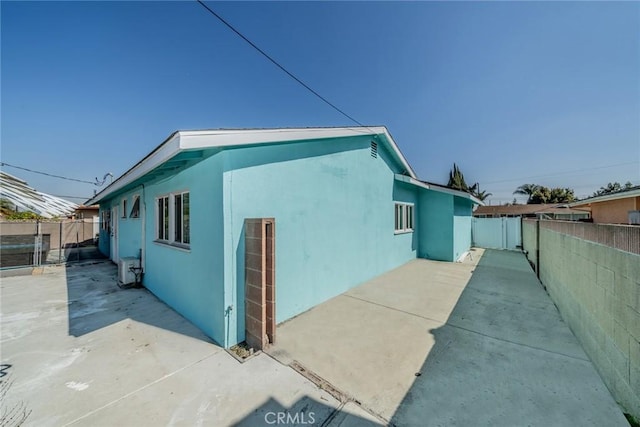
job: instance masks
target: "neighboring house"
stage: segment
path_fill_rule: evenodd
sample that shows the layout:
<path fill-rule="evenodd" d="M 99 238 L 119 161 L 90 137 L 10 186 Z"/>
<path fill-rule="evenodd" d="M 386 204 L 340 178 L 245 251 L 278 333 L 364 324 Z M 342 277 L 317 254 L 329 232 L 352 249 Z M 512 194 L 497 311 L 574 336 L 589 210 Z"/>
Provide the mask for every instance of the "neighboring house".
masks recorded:
<path fill-rule="evenodd" d="M 75 209 L 74 218 L 77 219 L 90 219 L 99 216 L 99 205 L 93 205 L 89 206 L 81 205 Z"/>
<path fill-rule="evenodd" d="M 566 204 L 526 204 L 523 205 L 479 206 L 473 213 L 473 217 L 484 218 L 519 217 L 544 219 L 567 220 L 586 220 L 590 218 L 590 213 L 588 209 L 575 209 L 571 208 Z"/>
<path fill-rule="evenodd" d="M 143 285 L 225 347 L 244 341 L 258 327 L 258 340 L 274 332 L 274 326 L 346 290 L 417 257 L 453 261 L 465 256 L 471 244 L 471 218 L 473 205 L 483 203 L 466 193 L 420 182 L 385 127 L 177 131 L 142 160 L 86 203 L 101 205 L 100 250 L 117 263 L 120 257 L 142 257 Z"/>
<path fill-rule="evenodd" d="M 636 186 L 629 189 L 606 195 L 588 198 L 569 205 L 573 208 L 590 208 L 592 217 L 594 223 L 629 224 L 633 223 L 636 224 L 640 223 L 640 186 Z"/>

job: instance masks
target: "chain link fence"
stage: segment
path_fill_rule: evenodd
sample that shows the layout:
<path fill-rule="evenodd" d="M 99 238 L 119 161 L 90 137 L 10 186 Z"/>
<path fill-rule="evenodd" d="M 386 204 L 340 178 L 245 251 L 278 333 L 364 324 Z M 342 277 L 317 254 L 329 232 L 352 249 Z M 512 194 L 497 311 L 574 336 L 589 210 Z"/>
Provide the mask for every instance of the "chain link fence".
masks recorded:
<path fill-rule="evenodd" d="M 59 264 L 76 261 L 105 258 L 98 250 L 99 220 L 96 216 L 95 218 L 55 221 L 44 221 L 40 220 L 26 221 L 14 221 L 0 222 L 0 268 L 4 269 L 8 268 L 38 266 L 49 264 Z"/>

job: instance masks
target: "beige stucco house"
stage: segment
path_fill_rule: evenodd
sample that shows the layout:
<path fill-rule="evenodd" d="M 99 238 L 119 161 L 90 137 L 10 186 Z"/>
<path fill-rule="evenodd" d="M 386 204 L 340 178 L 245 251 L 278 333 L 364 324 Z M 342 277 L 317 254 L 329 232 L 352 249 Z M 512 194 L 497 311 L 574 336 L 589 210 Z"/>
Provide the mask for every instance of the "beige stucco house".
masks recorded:
<path fill-rule="evenodd" d="M 636 223 L 634 218 L 640 216 L 637 211 L 640 211 L 640 185 L 630 189 L 602 196 L 594 197 L 570 204 L 571 208 L 590 208 L 593 221 L 595 223 L 626 224 Z"/>

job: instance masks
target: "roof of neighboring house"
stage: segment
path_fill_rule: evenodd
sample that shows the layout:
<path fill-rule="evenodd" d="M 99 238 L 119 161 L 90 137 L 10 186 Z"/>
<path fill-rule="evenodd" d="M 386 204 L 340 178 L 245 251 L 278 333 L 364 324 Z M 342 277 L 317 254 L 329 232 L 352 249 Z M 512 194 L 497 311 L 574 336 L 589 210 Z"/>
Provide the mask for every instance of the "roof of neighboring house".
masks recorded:
<path fill-rule="evenodd" d="M 95 205 L 79 205 L 76 209 L 76 211 L 87 210 L 99 210 L 99 205 L 97 204 L 93 204 Z"/>
<path fill-rule="evenodd" d="M 300 142 L 298 141 L 360 136 L 369 135 L 374 137 L 378 143 L 382 143 L 386 145 L 394 158 L 405 169 L 405 173 L 412 178 L 417 179 L 415 173 L 400 150 L 385 126 L 363 126 L 361 127 L 336 127 L 302 128 L 252 129 L 220 129 L 206 130 L 176 131 L 150 153 L 130 169 L 95 196 L 86 202 L 86 204 L 95 204 L 124 188 L 145 175 L 184 152 L 211 149 L 222 149 L 234 147 L 267 144 Z"/>
<path fill-rule="evenodd" d="M 640 186 L 635 186 L 628 189 L 613 193 L 605 195 L 584 199 L 570 204 L 571 207 L 576 207 L 590 205 L 588 204 L 608 201 L 640 196 Z"/>
<path fill-rule="evenodd" d="M 554 206 L 538 210 L 534 213 L 539 214 L 579 214 L 590 213 L 590 208 L 573 209 L 566 205 L 557 205 L 559 206 Z"/>
<path fill-rule="evenodd" d="M 7 200 L 17 208 L 37 214 L 45 218 L 50 218 L 71 215 L 78 205 L 58 197 L 39 192 L 28 186 L 27 182 L 4 172 L 0 172 L 0 198 Z"/>
<path fill-rule="evenodd" d="M 532 215 L 545 213 L 550 214 L 571 214 L 588 213 L 588 210 L 583 210 L 571 209 L 565 204 L 527 204 L 525 205 L 510 205 L 482 206 L 478 207 L 473 213 L 475 215 Z"/>

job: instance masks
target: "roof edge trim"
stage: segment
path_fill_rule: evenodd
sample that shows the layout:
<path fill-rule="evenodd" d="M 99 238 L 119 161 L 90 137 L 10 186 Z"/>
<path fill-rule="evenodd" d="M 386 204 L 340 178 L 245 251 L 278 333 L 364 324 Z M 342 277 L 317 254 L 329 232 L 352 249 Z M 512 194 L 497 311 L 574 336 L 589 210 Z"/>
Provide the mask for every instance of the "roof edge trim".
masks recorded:
<path fill-rule="evenodd" d="M 439 192 L 452 195 L 458 197 L 465 198 L 470 200 L 474 203 L 483 206 L 486 204 L 474 196 L 470 194 L 463 191 L 451 189 L 439 186 L 432 186 L 423 182 L 408 176 L 397 174 L 395 174 L 395 179 L 400 181 L 433 191 Z"/>
<path fill-rule="evenodd" d="M 396 159 L 405 169 L 412 178 L 417 178 L 415 173 L 391 136 L 385 126 L 376 126 L 370 127 L 305 128 L 240 129 L 232 130 L 193 130 L 173 132 L 166 140 L 126 172 L 93 197 L 85 202 L 86 205 L 96 204 L 152 170 L 182 151 L 212 148 L 227 148 L 225 147 L 273 143 L 284 143 L 315 139 L 321 139 L 373 135 L 382 135 L 391 148 Z"/>

